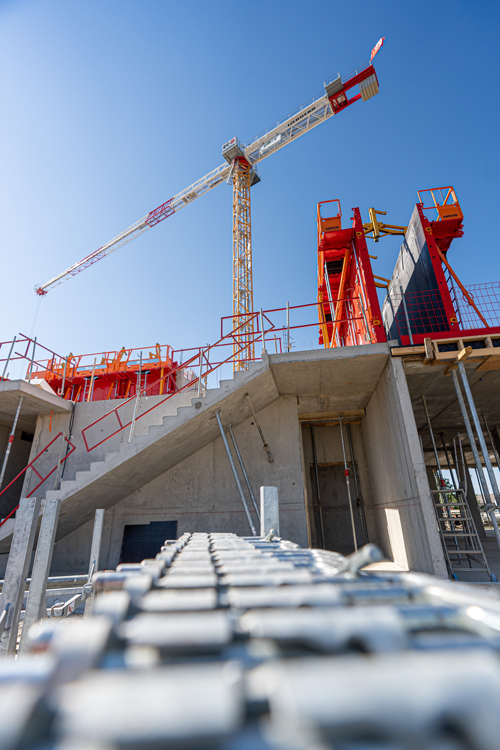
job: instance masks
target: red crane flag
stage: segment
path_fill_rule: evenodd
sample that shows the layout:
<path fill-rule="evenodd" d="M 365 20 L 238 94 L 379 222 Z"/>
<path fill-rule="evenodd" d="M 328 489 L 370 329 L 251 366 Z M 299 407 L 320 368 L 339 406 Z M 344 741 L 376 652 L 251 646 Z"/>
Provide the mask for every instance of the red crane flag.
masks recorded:
<path fill-rule="evenodd" d="M 371 52 L 370 63 L 371 63 L 376 55 L 379 51 L 383 45 L 385 38 L 386 37 L 382 37 L 377 43 Z"/>

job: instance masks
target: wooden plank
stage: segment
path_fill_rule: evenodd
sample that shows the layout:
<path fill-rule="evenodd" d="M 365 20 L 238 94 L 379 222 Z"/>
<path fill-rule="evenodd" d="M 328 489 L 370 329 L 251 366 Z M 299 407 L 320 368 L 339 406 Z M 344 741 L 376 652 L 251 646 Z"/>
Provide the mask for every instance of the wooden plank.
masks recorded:
<path fill-rule="evenodd" d="M 391 349 L 391 356 L 402 356 L 420 354 L 425 354 L 425 348 L 422 344 L 421 346 L 397 347 Z"/>
<path fill-rule="evenodd" d="M 425 355 L 423 363 L 424 365 L 428 365 L 434 358 L 434 352 L 431 339 L 426 337 L 424 340 L 424 349 Z"/>
<path fill-rule="evenodd" d="M 487 357 L 500 357 L 500 347 L 492 350 L 491 348 L 472 349 L 470 357 L 471 359 Z M 436 354 L 436 360 L 431 364 L 437 364 L 446 363 L 450 361 L 454 361 L 460 352 L 456 350 L 455 351 L 445 352 L 440 352 Z"/>
<path fill-rule="evenodd" d="M 339 426 L 338 418 L 336 421 L 330 420 L 299 421 L 302 426 L 326 426 L 324 427 L 333 426 Z M 361 424 L 361 419 L 343 419 L 342 422 L 344 424 Z"/>
<path fill-rule="evenodd" d="M 489 371 L 496 370 L 500 369 L 500 356 L 491 356 L 486 359 L 477 367 L 475 371 Z"/>

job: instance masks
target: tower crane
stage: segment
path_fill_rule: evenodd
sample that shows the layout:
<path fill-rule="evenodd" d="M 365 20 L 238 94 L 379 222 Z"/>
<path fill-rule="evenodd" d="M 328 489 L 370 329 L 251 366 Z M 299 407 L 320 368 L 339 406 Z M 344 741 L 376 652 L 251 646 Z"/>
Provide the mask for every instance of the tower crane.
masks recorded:
<path fill-rule="evenodd" d="M 373 65 L 373 59 L 383 44 L 383 37 L 372 50 L 370 61 L 343 79 L 339 73 L 325 81 L 323 91 L 245 144 L 235 137 L 224 144 L 222 148 L 223 163 L 218 167 L 144 216 L 127 229 L 99 248 L 40 286 L 35 287 L 36 293 L 41 296 L 120 248 L 224 182 L 232 183 L 233 191 L 233 316 L 234 328 L 238 329 L 235 338 L 235 370 L 246 369 L 249 361 L 254 360 L 254 343 L 251 224 L 250 197 L 250 187 L 260 181 L 257 164 L 328 119 L 344 110 L 358 100 L 367 101 L 379 92 L 378 80 Z M 347 93 L 357 86 L 360 92 L 349 97 Z"/>

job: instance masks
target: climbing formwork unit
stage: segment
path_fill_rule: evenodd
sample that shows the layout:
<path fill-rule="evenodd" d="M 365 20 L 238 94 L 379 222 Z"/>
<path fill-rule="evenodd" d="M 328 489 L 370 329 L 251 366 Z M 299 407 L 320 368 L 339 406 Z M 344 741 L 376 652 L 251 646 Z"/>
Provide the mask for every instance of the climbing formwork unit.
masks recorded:
<path fill-rule="evenodd" d="M 384 342 L 386 341 L 376 289 L 376 284 L 372 270 L 366 242 L 364 228 L 359 208 L 353 209 L 352 226 L 342 229 L 342 213 L 339 199 L 317 203 L 318 242 L 318 295 L 320 326 L 319 342 L 326 348 Z"/>
<path fill-rule="evenodd" d="M 438 340 L 468 337 L 483 337 L 500 332 L 500 321 L 498 317 L 498 303 L 500 299 L 500 287 L 498 282 L 489 282 L 471 287 L 464 286 L 451 266 L 449 256 L 453 240 L 463 236 L 463 214 L 454 187 L 449 186 L 418 191 L 419 200 L 415 206 L 396 264 L 383 307 L 383 318 L 391 339 L 396 339 L 403 345 L 422 345 L 426 337 Z"/>

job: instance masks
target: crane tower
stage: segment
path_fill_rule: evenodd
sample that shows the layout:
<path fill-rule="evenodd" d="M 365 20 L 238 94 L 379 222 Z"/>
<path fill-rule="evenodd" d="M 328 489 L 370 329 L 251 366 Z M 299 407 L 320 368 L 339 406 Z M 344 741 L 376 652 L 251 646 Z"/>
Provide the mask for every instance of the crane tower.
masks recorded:
<path fill-rule="evenodd" d="M 323 91 L 244 145 L 235 137 L 222 146 L 224 163 L 214 170 L 165 202 L 107 243 L 44 284 L 35 286 L 36 293 L 42 296 L 55 287 L 102 259 L 222 183 L 232 181 L 233 191 L 233 306 L 235 370 L 246 369 L 254 357 L 253 338 L 253 297 L 250 187 L 261 179 L 255 165 L 326 120 L 342 111 L 358 100 L 367 101 L 379 92 L 378 81 L 373 64 L 373 59 L 383 44 L 383 37 L 372 50 L 370 61 L 343 79 L 339 73 L 325 82 Z M 359 86 L 359 92 L 349 97 L 348 92 Z"/>

